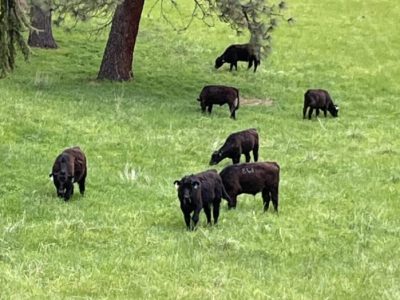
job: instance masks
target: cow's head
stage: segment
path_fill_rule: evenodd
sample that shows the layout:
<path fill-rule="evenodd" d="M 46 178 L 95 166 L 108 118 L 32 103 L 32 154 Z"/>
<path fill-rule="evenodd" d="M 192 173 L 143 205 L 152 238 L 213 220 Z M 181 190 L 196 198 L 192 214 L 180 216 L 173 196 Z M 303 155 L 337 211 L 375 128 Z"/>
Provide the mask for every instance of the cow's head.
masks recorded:
<path fill-rule="evenodd" d="M 191 176 L 185 176 L 180 180 L 176 180 L 174 183 L 178 192 L 178 196 L 180 200 L 183 205 L 188 205 L 193 204 L 193 198 L 194 200 L 197 196 L 200 190 L 200 182 L 195 177 Z"/>
<path fill-rule="evenodd" d="M 62 156 L 56 164 L 56 168 L 53 168 L 53 172 L 48 176 L 53 177 L 53 181 L 57 189 L 57 195 L 60 197 L 65 197 L 66 191 L 67 188 L 71 187 L 74 181 L 73 170 L 72 171 L 70 167 L 69 169 L 68 158 L 63 156 Z"/>
<path fill-rule="evenodd" d="M 333 117 L 338 117 L 339 108 L 340 107 L 334 104 L 331 104 L 328 108 L 329 111 Z"/>
<path fill-rule="evenodd" d="M 222 151 L 216 151 L 211 155 L 211 159 L 209 163 L 211 165 L 215 165 L 217 164 L 224 158 L 223 155 Z"/>
<path fill-rule="evenodd" d="M 225 62 L 224 58 L 222 57 L 224 56 L 221 56 L 217 58 L 215 62 L 215 68 L 217 69 L 221 67 Z"/>

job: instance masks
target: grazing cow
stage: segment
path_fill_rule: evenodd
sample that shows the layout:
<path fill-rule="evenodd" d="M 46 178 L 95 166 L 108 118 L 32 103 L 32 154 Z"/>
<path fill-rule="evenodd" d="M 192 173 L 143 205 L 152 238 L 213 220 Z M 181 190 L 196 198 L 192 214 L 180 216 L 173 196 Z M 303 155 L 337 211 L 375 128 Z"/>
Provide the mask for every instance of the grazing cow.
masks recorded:
<path fill-rule="evenodd" d="M 260 63 L 259 55 L 257 53 L 254 49 L 254 47 L 249 44 L 235 44 L 229 46 L 222 55 L 217 58 L 215 62 L 215 68 L 217 69 L 221 67 L 225 62 L 230 64 L 230 71 L 232 71 L 233 65 L 237 71 L 237 61 L 248 61 L 248 69 L 250 69 L 254 62 L 254 72 L 256 72 L 257 67 Z"/>
<path fill-rule="evenodd" d="M 84 196 L 85 186 L 85 181 L 87 174 L 87 168 L 86 159 L 85 155 L 79 147 L 72 147 L 64 150 L 61 154 L 57 156 L 53 166 L 52 171 L 49 176 L 53 177 L 53 181 L 57 191 L 57 196 L 64 198 L 65 201 L 68 201 L 73 194 L 73 183 L 78 181 L 80 193 Z"/>
<path fill-rule="evenodd" d="M 225 158 L 231 158 L 233 163 L 236 164 L 240 162 L 240 155 L 245 154 L 246 162 L 250 162 L 250 152 L 253 151 L 254 162 L 257 162 L 258 158 L 259 141 L 259 137 L 256 129 L 253 128 L 238 132 L 230 134 L 226 140 L 224 144 L 219 150 L 214 152 L 211 157 L 210 165 L 215 165 Z"/>
<path fill-rule="evenodd" d="M 228 103 L 231 115 L 231 118 L 236 119 L 236 111 L 239 107 L 239 90 L 233 87 L 224 86 L 220 85 L 211 85 L 203 87 L 203 88 L 197 100 L 200 101 L 201 109 L 203 113 L 205 112 L 207 107 L 210 114 L 212 112 L 212 108 L 214 104 L 221 105 Z"/>
<path fill-rule="evenodd" d="M 217 224 L 218 221 L 221 197 L 229 201 L 230 203 L 230 199 L 225 190 L 220 177 L 216 170 L 210 170 L 193 175 L 185 176 L 180 180 L 176 180 L 174 183 L 177 189 L 180 202 L 180 206 L 183 213 L 186 225 L 189 230 L 193 230 L 198 223 L 200 210 L 203 208 L 207 218 L 207 223 L 211 224 L 211 217 L 210 206 L 213 205 L 213 212 L 214 224 Z M 193 211 L 192 224 L 190 220 L 190 215 Z"/>
<path fill-rule="evenodd" d="M 275 162 L 259 162 L 257 163 L 246 163 L 231 165 L 223 169 L 220 173 L 224 186 L 231 200 L 229 203 L 229 208 L 235 208 L 237 203 L 237 196 L 241 194 L 250 194 L 255 195 L 261 191 L 264 205 L 264 211 L 268 210 L 270 200 L 272 199 L 272 201 L 275 211 L 278 212 L 278 202 L 279 180 L 280 166 Z"/>
<path fill-rule="evenodd" d="M 339 107 L 334 104 L 329 94 L 326 90 L 318 89 L 308 89 L 304 96 L 303 119 L 306 117 L 307 108 L 309 107 L 308 118 L 311 119 L 313 109 L 316 109 L 316 116 L 320 115 L 319 114 L 319 109 L 322 109 L 326 118 L 328 110 L 333 117 L 338 117 Z"/>

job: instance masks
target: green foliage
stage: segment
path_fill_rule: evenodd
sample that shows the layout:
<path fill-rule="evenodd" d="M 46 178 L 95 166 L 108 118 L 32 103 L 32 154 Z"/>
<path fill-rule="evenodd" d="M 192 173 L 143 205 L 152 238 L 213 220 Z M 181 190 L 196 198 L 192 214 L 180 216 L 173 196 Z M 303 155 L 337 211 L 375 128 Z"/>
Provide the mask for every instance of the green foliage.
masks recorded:
<path fill-rule="evenodd" d="M 121 0 L 97 0 L 93 1 L 73 0 L 53 0 L 53 6 L 56 13 L 56 18 L 54 22 L 56 25 L 60 25 L 67 17 L 71 17 L 78 21 L 87 21 L 94 17 L 109 17 L 115 10 L 117 5 L 121 3 Z"/>
<path fill-rule="evenodd" d="M 259 51 L 262 56 L 266 57 L 272 47 L 271 41 L 272 39 L 272 32 L 278 24 L 278 18 L 285 20 L 282 10 L 283 10 L 287 7 L 286 2 L 282 1 L 278 3 L 270 3 L 270 1 L 264 0 L 252 0 L 248 1 L 236 0 L 222 0 L 214 2 L 218 12 L 219 18 L 224 22 L 229 23 L 240 35 L 244 30 L 248 30 L 250 34 L 250 43 Z"/>
<path fill-rule="evenodd" d="M 286 1 L 272 3 L 266 0 L 252 0 L 248 1 L 236 0 L 198 0 L 194 1 L 194 8 L 191 12 L 191 17 L 187 23 L 180 27 L 176 25 L 176 18 L 170 18 L 171 10 L 166 7 L 165 2 L 170 4 L 173 9 L 179 11 L 179 15 L 181 19 L 185 15 L 181 12 L 179 3 L 171 0 L 160 0 L 155 2 L 154 6 L 160 3 L 160 12 L 164 19 L 174 28 L 181 31 L 189 28 L 192 23 L 194 18 L 199 19 L 209 26 L 215 26 L 214 18 L 217 16 L 219 20 L 230 25 L 231 28 L 239 35 L 245 35 L 249 37 L 249 43 L 253 45 L 255 51 L 260 56 L 266 57 L 270 52 L 272 48 L 272 33 L 277 26 L 280 20 L 291 23 L 293 22 L 293 18 L 286 19 L 283 13 L 287 6 Z"/>
<path fill-rule="evenodd" d="M 357 0 L 333 1 L 303 0 L 292 7 L 299 24 L 287 30 L 276 29 L 275 51 L 256 73 L 246 71 L 246 65 L 240 64 L 238 72 L 213 69 L 213 61 L 227 44 L 238 38 L 225 23 L 206 28 L 197 19 L 188 30 L 177 35 L 157 14 L 144 14 L 135 57 L 136 78 L 132 83 L 95 82 L 107 34 L 87 35 L 97 24 L 79 24 L 71 35 L 56 28 L 60 48 L 51 52 L 37 49 L 28 64 L 22 64 L 0 84 L 0 296 L 5 299 L 95 299 L 104 298 L 127 299 L 400 299 L 400 269 L 398 261 L 400 234 L 400 139 L 399 117 L 400 73 L 398 66 L 399 37 L 386 28 L 396 28 L 400 16 L 400 4 L 394 4 L 391 10 L 381 6 L 381 0 L 370 0 L 362 4 Z M 211 152 L 221 145 L 230 132 L 256 126 L 260 134 L 260 160 L 277 160 L 281 165 L 280 214 L 263 213 L 261 196 L 239 196 L 237 210 L 228 212 L 224 201 L 218 227 L 207 227 L 202 212 L 197 232 L 186 232 L 173 181 L 184 175 L 208 169 Z M 54 187 L 48 176 L 55 157 L 63 148 L 79 144 L 87 154 L 89 169 L 87 193 L 83 199 L 78 193 L 67 204 L 57 198 Z M 239 87 L 242 98 L 237 121 L 230 120 L 227 106 L 215 107 L 212 116 L 202 115 L 196 97 L 205 84 L 225 84 Z M 303 93 L 310 87 L 326 88 L 341 108 L 339 118 L 302 120 Z M 231 163 L 224 161 L 215 167 L 219 170 Z M 145 8 L 147 13 L 153 3 L 149 2 Z"/>
<path fill-rule="evenodd" d="M 29 25 L 19 0 L 1 0 L 0 3 L 0 78 L 5 77 L 7 73 L 13 70 L 15 66 L 15 58 L 17 54 L 17 46 L 27 60 L 28 59 L 29 53 L 29 48 L 23 36 L 23 32 Z"/>
<path fill-rule="evenodd" d="M 277 17 L 284 18 L 280 11 L 286 7 L 286 3 L 282 1 L 278 4 L 270 4 L 265 0 L 253 0 L 245 2 L 238 0 L 224 0 L 218 1 L 210 0 L 198 1 L 194 1 L 195 8 L 192 13 L 191 24 L 199 9 L 201 19 L 206 22 L 210 18 L 217 14 L 220 20 L 227 23 L 240 34 L 247 28 L 250 34 L 250 42 L 254 47 L 254 51 L 261 55 L 265 56 L 271 50 L 271 32 L 277 25 Z M 2 8 L 0 16 L 0 43 L 2 51 L 0 51 L 0 75 L 5 76 L 5 74 L 13 69 L 15 62 L 15 48 L 14 44 L 17 42 L 27 60 L 29 53 L 29 49 L 22 36 L 23 26 L 29 26 L 24 13 L 20 6 L 20 0 L 2 0 L 1 5 Z M 121 0 L 99 0 L 93 1 L 71 0 L 28 0 L 26 3 L 40 7 L 46 12 L 49 8 L 57 13 L 53 19 L 53 23 L 59 25 L 64 22 L 67 16 L 71 16 L 77 21 L 87 21 L 94 17 L 107 18 L 101 28 L 107 27 L 110 23 L 109 17 Z M 164 15 L 163 6 L 164 0 L 155 3 L 161 2 L 161 12 L 167 21 L 171 19 Z M 177 3 L 173 0 L 169 1 L 174 8 L 179 9 Z M 168 22 L 173 26 L 173 22 Z"/>

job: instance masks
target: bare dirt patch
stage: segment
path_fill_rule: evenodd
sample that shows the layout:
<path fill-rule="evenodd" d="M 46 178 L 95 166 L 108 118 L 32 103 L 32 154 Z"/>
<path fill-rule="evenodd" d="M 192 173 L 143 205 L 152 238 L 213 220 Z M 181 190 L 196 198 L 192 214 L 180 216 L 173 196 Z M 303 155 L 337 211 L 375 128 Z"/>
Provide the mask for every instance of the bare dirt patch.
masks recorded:
<path fill-rule="evenodd" d="M 272 99 L 268 99 L 250 98 L 241 98 L 240 101 L 240 105 L 247 106 L 272 106 L 274 102 L 273 101 Z"/>

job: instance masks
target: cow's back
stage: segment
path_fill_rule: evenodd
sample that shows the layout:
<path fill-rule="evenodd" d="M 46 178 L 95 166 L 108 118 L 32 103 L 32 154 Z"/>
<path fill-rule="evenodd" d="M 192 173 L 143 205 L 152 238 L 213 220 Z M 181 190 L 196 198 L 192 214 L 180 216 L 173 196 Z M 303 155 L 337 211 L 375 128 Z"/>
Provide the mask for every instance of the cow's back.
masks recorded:
<path fill-rule="evenodd" d="M 304 96 L 304 100 L 305 104 L 306 105 L 314 107 L 322 107 L 326 106 L 329 102 L 330 98 L 329 94 L 326 90 L 320 89 L 309 89 L 311 90 L 307 90 Z"/>
<path fill-rule="evenodd" d="M 82 177 L 87 171 L 87 166 L 86 157 L 82 150 L 78 147 L 73 147 L 64 150 L 63 153 L 69 155 L 74 167 L 74 173 L 75 181 L 79 181 Z"/>
<path fill-rule="evenodd" d="M 265 187 L 273 186 L 279 183 L 279 165 L 274 162 L 260 162 L 256 163 L 245 163 L 229 166 L 223 169 L 220 174 L 221 177 L 226 189 L 233 189 L 238 191 L 238 193 L 244 193 L 255 194 L 261 191 Z"/>
<path fill-rule="evenodd" d="M 247 61 L 251 58 L 250 57 L 255 55 L 255 54 L 250 44 L 235 44 L 230 46 L 225 50 L 224 55 L 225 60 L 230 63 L 237 60 L 242 61 Z"/>
<path fill-rule="evenodd" d="M 247 152 L 253 150 L 253 149 L 256 145 L 257 147 L 259 142 L 259 137 L 257 132 L 256 129 L 252 129 L 254 128 L 243 131 L 242 136 L 242 150 Z"/>
<path fill-rule="evenodd" d="M 200 94 L 200 98 L 202 102 L 213 104 L 224 104 L 228 101 L 234 101 L 237 97 L 238 99 L 238 91 L 236 88 L 224 86 L 216 85 L 212 85 L 208 86 L 205 86 L 202 90 Z"/>
<path fill-rule="evenodd" d="M 230 145 L 241 148 L 241 150 L 246 152 L 250 151 L 255 147 L 253 146 L 258 145 L 258 140 L 259 138 L 256 129 L 252 128 L 253 129 L 249 129 L 242 131 L 234 133 L 228 136 L 227 140 L 225 144 Z"/>

